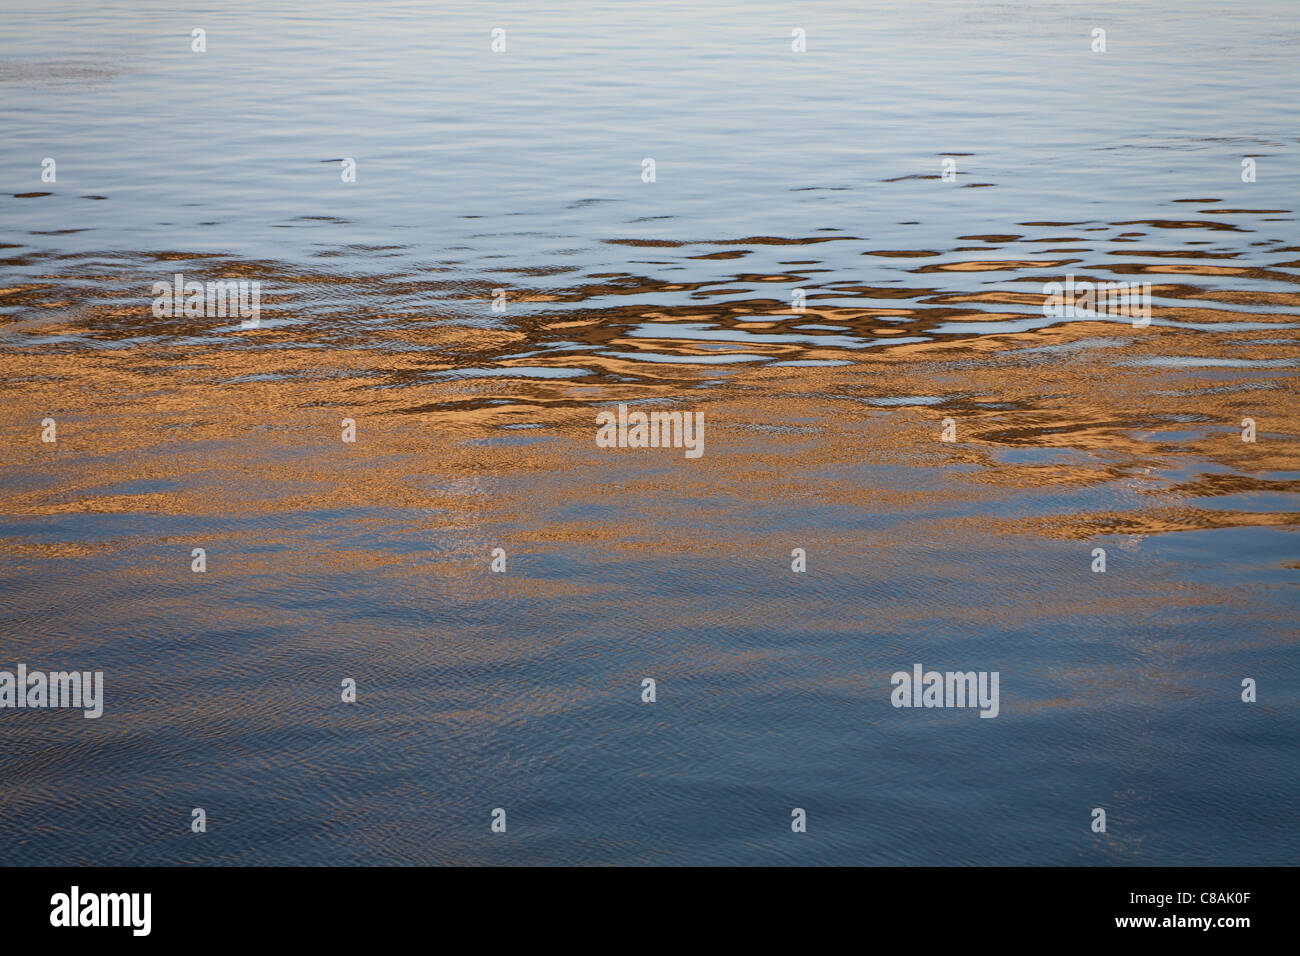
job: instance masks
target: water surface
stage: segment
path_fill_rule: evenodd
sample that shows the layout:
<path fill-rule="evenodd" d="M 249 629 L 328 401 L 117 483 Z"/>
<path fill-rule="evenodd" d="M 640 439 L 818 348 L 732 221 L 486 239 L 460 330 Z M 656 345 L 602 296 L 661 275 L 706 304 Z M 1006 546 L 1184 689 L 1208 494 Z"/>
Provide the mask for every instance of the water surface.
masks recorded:
<path fill-rule="evenodd" d="M 0 667 L 103 669 L 106 715 L 0 710 L 0 860 L 6 863 L 1254 864 L 1294 861 L 1300 775 L 1297 641 L 1300 238 L 1296 214 L 1300 35 L 1291 3 L 1189 3 L 468 4 L 8 4 L 0 44 L 0 443 Z M 705 413 L 705 454 L 596 448 L 595 414 L 618 404 Z M 891 708 L 889 675 L 918 661 L 930 669 L 999 671 L 1001 714 Z M 262 283 L 261 328 L 224 318 L 155 318 L 150 288 L 176 274 Z M 1152 322 L 1043 316 L 1043 285 L 1066 278 L 1151 283 Z M 492 808 L 508 809 L 508 834 L 488 832 Z M 791 808 L 808 810 L 808 834 L 790 833 Z M 191 808 L 207 810 L 208 833 L 190 833 Z M 341 679 L 357 680 L 358 703 L 339 702 Z M 1088 829 L 1096 806 L 1108 809 L 1108 833 Z M 192 28 L 207 29 L 207 53 L 190 52 Z M 790 572 L 792 548 L 808 552 L 808 573 Z M 493 548 L 508 552 L 507 573 L 488 571 Z M 1258 681 L 1258 702 L 1241 703 L 1242 678 Z M 59 423 L 56 444 L 38 440 L 45 417 Z M 642 678 L 657 680 L 658 702 L 641 703 Z M 189 570 L 194 547 L 207 549 L 208 572 Z M 507 29 L 507 51 L 490 52 L 492 28 Z M 357 443 L 340 442 L 341 419 L 357 422 Z M 41 182 L 42 158 L 57 160 L 57 182 Z"/>

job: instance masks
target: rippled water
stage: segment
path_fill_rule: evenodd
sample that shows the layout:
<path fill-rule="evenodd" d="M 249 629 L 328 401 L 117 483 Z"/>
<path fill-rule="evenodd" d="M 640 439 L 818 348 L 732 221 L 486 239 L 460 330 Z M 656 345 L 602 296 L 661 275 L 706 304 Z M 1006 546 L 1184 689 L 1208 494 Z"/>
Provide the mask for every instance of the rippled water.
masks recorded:
<path fill-rule="evenodd" d="M 0 370 L 0 667 L 103 669 L 106 714 L 0 710 L 0 860 L 9 863 L 1293 863 L 1298 849 L 1297 642 L 1300 235 L 1296 213 L 1300 37 L 1294 3 L 1193 3 L 588 4 L 259 3 L 211 7 L 20 2 L 0 14 Z M 595 413 L 619 404 L 705 413 L 705 455 L 595 447 Z M 928 668 L 1001 672 L 1001 714 L 891 708 L 889 675 L 918 661 Z M 261 282 L 261 328 L 219 318 L 155 318 L 150 287 L 177 274 Z M 1152 321 L 1044 317 L 1043 285 L 1066 278 L 1152 283 Z M 790 808 L 808 809 L 809 833 L 790 833 Z M 492 808 L 508 808 L 508 834 L 488 832 Z M 189 832 L 191 808 L 207 810 L 208 833 Z M 358 681 L 358 703 L 338 702 L 345 677 Z M 208 573 L 190 572 L 193 547 L 207 549 Z M 658 681 L 657 703 L 640 703 L 642 678 Z M 1088 829 L 1096 806 L 1108 809 L 1108 833 Z M 508 552 L 507 574 L 487 569 L 495 547 Z M 808 573 L 790 573 L 794 547 L 807 550 Z M 1239 700 L 1244 676 L 1258 681 L 1257 703 Z M 339 441 L 343 417 L 357 421 L 356 444 Z M 190 51 L 192 28 L 207 30 L 207 53 Z M 40 442 L 42 419 L 58 422 L 58 442 Z M 506 52 L 490 52 L 492 28 L 507 29 Z M 341 182 L 341 159 L 356 159 L 357 182 Z"/>

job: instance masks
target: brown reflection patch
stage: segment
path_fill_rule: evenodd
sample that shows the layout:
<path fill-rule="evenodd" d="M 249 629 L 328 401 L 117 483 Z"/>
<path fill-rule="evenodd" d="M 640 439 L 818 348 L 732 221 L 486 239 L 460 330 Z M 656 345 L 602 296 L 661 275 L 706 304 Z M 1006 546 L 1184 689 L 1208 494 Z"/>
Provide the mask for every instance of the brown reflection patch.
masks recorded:
<path fill-rule="evenodd" d="M 519 290 L 534 302 L 563 300 L 566 308 L 509 315 L 485 328 L 426 307 L 404 311 L 372 303 L 375 284 L 336 282 L 296 270 L 300 284 L 355 294 L 336 318 L 217 336 L 208 321 L 157 322 L 125 293 L 93 304 L 51 279 L 36 298 L 74 302 L 55 328 L 80 332 L 94 344 L 37 344 L 10 325 L 0 343 L 0 438 L 6 449 L 0 477 L 6 515 L 137 514 L 245 518 L 269 515 L 268 529 L 216 539 L 248 573 L 321 566 L 390 570 L 408 560 L 362 542 L 314 559 L 303 549 L 311 533 L 278 526 L 283 515 L 320 516 L 358 534 L 395 534 L 391 511 L 413 514 L 411 545 L 433 539 L 457 560 L 480 554 L 495 527 L 509 526 L 518 547 L 542 552 L 566 545 L 609 555 L 726 555 L 768 547 L 754 506 L 845 510 L 881 519 L 881 527 L 809 534 L 828 548 L 874 561 L 897 545 L 896 518 L 937 551 L 1006 530 L 1053 537 L 1164 533 L 1224 527 L 1294 527 L 1297 512 L 1190 507 L 1187 498 L 1296 493 L 1296 482 L 1268 476 L 1300 470 L 1295 367 L 1161 367 L 1165 359 L 1227 361 L 1300 358 L 1273 330 L 1132 328 L 1125 323 L 1073 320 L 1023 332 L 935 333 L 950 321 L 986 325 L 1025 317 L 987 305 L 1042 303 L 1036 293 L 977 289 L 960 292 L 836 282 L 834 295 L 888 300 L 897 308 L 823 304 L 794 316 L 775 290 L 726 304 L 694 300 L 691 292 L 739 288 L 737 275 L 706 283 L 673 283 L 619 273 L 577 281 L 561 294 Z M 692 463 L 670 449 L 642 455 L 594 447 L 594 415 L 598 403 L 656 400 L 707 412 L 706 456 Z M 1157 316 L 1202 322 L 1281 324 L 1297 316 L 1249 312 L 1252 302 L 1300 306 L 1296 293 L 1229 292 L 1182 283 L 1160 286 L 1159 295 L 1215 301 L 1244 308 L 1160 308 Z M 957 514 L 1032 501 L 1036 494 L 1122 488 L 1134 507 L 994 521 Z M 74 559 L 132 543 L 114 538 L 110 544 L 8 545 L 15 560 Z M 765 361 L 849 362 L 845 367 L 793 367 L 640 361 L 653 353 L 684 359 L 754 354 Z M 275 305 L 287 318 L 311 317 L 301 288 Z M 522 367 L 576 368 L 588 374 L 566 379 L 530 378 Z M 59 443 L 41 444 L 38 423 L 48 415 L 59 421 Z M 674 335 L 673 324 L 703 323 L 709 340 Z M 338 440 L 343 416 L 357 421 L 358 445 Z M 536 592 L 560 599 L 574 586 L 530 582 Z M 943 417 L 958 421 L 958 442 L 937 441 Z M 1259 442 L 1240 442 L 1240 420 L 1258 421 Z M 980 613 L 1024 614 L 1010 599 Z M 95 334 L 108 328 L 124 347 L 108 349 Z M 653 297 L 653 304 L 605 301 L 621 294 Z M 883 598 L 902 621 L 922 614 Z M 475 369 L 506 371 L 502 377 L 455 377 Z M 617 502 L 617 521 L 590 509 Z M 1014 260 L 1017 269 L 1063 262 Z M 851 347 L 892 337 L 917 341 Z M 747 272 L 749 281 L 789 279 Z M 754 343 L 746 329 L 774 340 Z"/>
<path fill-rule="evenodd" d="M 1150 535 L 1221 528 L 1270 526 L 1281 527 L 1300 525 L 1300 513 L 1218 511 L 1184 508 L 1151 510 L 1135 513 L 1112 513 L 1062 516 L 1024 521 L 1021 526 L 1048 536 L 1087 539 L 1103 535 Z"/>
<path fill-rule="evenodd" d="M 1199 229 L 1221 231 L 1243 231 L 1238 227 L 1232 224 L 1210 221 L 1149 219 L 1151 220 L 1139 220 L 1110 223 L 1115 226 L 1140 225 L 1163 229 L 1187 229 L 1194 230 Z"/>
<path fill-rule="evenodd" d="M 930 272 L 980 272 L 1013 271 L 1022 269 L 1042 267 L 1059 267 L 1081 261 L 1077 259 L 1060 259 L 1056 260 L 974 260 L 936 264 L 919 267 L 911 271 L 919 273 Z"/>

